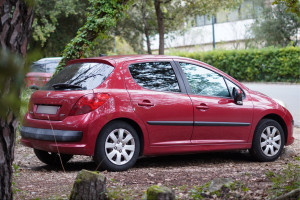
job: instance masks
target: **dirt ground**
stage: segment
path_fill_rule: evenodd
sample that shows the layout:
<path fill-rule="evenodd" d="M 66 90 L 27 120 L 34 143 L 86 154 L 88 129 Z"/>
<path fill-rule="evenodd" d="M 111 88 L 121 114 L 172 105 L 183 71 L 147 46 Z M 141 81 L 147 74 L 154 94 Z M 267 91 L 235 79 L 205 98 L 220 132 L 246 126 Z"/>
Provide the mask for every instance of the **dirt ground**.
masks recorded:
<path fill-rule="evenodd" d="M 247 152 L 231 152 L 205 153 L 189 155 L 171 156 L 140 158 L 137 162 L 134 167 L 124 172 L 101 172 L 107 177 L 107 187 L 110 191 L 110 195 L 118 199 L 141 199 L 149 186 L 158 184 L 167 186 L 174 189 L 176 194 L 177 199 L 190 199 L 190 192 L 194 186 L 199 186 L 215 178 L 231 178 L 234 180 L 242 182 L 249 190 L 246 196 L 240 197 L 243 199 L 266 199 L 268 194 L 268 189 L 271 185 L 270 180 L 266 177 L 265 173 L 270 170 L 276 173 L 286 167 L 289 162 L 296 162 L 293 156 L 288 156 L 289 153 L 295 154 L 300 157 L 300 128 L 294 128 L 294 134 L 295 140 L 294 144 L 287 147 L 286 153 L 275 162 L 267 163 L 254 162 Z M 15 151 L 15 159 L 14 164 L 18 166 L 15 175 L 16 190 L 15 199 L 67 199 L 73 185 L 73 183 L 78 172 L 83 169 L 92 170 L 97 168 L 90 157 L 80 156 L 75 156 L 65 167 L 65 173 L 62 169 L 48 166 L 40 162 L 35 156 L 32 150 L 17 143 Z"/>

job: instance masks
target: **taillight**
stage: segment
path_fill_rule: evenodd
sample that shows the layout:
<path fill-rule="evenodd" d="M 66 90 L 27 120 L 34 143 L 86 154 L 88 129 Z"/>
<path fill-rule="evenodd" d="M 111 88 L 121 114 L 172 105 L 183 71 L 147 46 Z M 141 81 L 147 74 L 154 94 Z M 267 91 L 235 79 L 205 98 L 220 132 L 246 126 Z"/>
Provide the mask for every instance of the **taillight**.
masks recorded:
<path fill-rule="evenodd" d="M 96 109 L 102 105 L 109 99 L 109 94 L 97 93 L 95 94 L 88 94 L 81 97 L 73 107 L 71 110 L 69 115 L 71 116 L 84 114 L 92 111 Z"/>

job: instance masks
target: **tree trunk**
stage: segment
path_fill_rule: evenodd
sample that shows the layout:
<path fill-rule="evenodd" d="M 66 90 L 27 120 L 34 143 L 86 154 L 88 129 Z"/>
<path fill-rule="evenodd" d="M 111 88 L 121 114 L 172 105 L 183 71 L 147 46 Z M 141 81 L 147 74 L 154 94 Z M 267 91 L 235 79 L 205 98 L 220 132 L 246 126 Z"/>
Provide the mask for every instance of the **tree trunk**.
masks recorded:
<path fill-rule="evenodd" d="M 32 26 L 33 18 L 33 12 L 32 8 L 27 8 L 27 5 L 21 0 L 0 0 L 0 14 L 1 18 L 0 29 L 0 41 L 2 49 L 7 49 L 13 52 L 20 54 L 24 57 L 26 54 L 28 41 L 31 35 Z"/>
<path fill-rule="evenodd" d="M 21 0 L 0 0 L 0 48 L 23 56 L 24 57 L 26 53 L 28 41 L 31 34 L 31 30 L 33 19 L 33 12 L 32 8 L 27 8 L 27 5 Z M 13 169 L 12 171 L 12 165 L 14 157 L 15 135 L 18 122 L 15 114 L 9 106 L 1 109 L 5 114 L 0 115 L 0 200 L 13 199 L 12 188 L 11 189 Z M 5 79 L 5 86 L 0 91 L 1 99 L 5 96 L 14 93 L 18 94 L 20 89 L 19 82 L 15 80 L 17 75 L 14 70 L 8 70 L 12 73 L 7 72 L 6 77 L 0 77 Z M 0 64 L 2 70 L 5 63 L 3 57 L 1 57 L 1 62 Z M 23 68 L 20 64 L 18 67 Z M 17 94 L 15 98 L 19 98 Z"/>
<path fill-rule="evenodd" d="M 150 41 L 149 30 L 148 23 L 146 17 L 146 0 L 143 0 L 142 5 L 142 14 L 144 25 L 144 31 L 146 38 L 147 48 L 147 52 L 148 54 L 152 54 Z"/>
<path fill-rule="evenodd" d="M 15 131 L 18 123 L 17 120 L 12 112 L 9 112 L 8 116 L 9 115 L 7 120 L 0 118 L 1 127 L 0 134 L 0 178 L 1 176 L 0 183 L 0 199 L 13 199 L 12 190 L 11 191 L 12 177 L 13 172 L 12 168 L 12 164 L 14 156 L 15 135 Z"/>
<path fill-rule="evenodd" d="M 98 172 L 94 172 L 85 170 L 81 170 L 78 174 L 74 183 L 72 191 L 70 196 L 70 200 L 80 200 L 84 199 L 95 200 L 105 200 L 107 199 L 106 192 L 106 179 L 103 175 Z"/>
<path fill-rule="evenodd" d="M 164 34 L 165 30 L 164 23 L 164 19 L 162 11 L 160 6 L 161 4 L 161 0 L 154 0 L 154 3 L 156 12 L 158 28 L 159 38 L 159 53 L 160 55 L 164 55 Z"/>

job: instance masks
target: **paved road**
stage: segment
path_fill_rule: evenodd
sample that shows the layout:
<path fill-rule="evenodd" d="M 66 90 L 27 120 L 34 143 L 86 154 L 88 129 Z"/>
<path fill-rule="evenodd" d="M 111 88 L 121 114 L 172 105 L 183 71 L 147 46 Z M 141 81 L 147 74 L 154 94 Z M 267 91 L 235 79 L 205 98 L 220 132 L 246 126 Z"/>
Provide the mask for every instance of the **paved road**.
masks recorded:
<path fill-rule="evenodd" d="M 286 105 L 288 109 L 291 113 L 293 116 L 295 123 L 296 127 L 300 127 L 300 84 L 289 84 L 269 83 L 244 83 L 244 86 L 245 85 L 251 89 L 254 90 L 261 92 L 269 96 L 270 97 L 282 100 Z"/>

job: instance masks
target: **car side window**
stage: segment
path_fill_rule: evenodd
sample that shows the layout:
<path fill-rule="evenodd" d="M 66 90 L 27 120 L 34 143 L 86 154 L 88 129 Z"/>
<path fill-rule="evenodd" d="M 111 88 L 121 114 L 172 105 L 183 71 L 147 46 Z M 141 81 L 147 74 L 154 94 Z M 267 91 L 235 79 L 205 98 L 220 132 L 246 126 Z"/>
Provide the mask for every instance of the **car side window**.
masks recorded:
<path fill-rule="evenodd" d="M 207 96 L 228 97 L 230 97 L 228 90 L 223 77 L 220 75 L 214 72 L 203 67 L 192 64 L 186 63 L 180 63 L 182 69 L 186 76 L 193 94 L 195 94 Z"/>
<path fill-rule="evenodd" d="M 170 63 L 168 62 L 150 62 L 146 63 L 138 63 L 129 65 L 129 70 L 133 78 L 137 84 L 144 88 L 152 90 L 164 91 L 179 92 L 180 92 L 180 90 L 178 82 L 173 69 Z"/>

